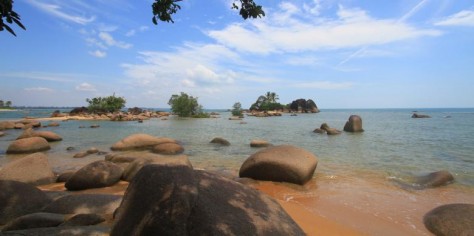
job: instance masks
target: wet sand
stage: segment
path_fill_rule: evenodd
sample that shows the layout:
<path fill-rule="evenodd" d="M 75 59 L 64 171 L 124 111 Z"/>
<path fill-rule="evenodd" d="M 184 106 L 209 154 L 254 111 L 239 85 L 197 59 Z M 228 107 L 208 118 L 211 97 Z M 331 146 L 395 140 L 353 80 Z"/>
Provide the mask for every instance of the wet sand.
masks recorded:
<path fill-rule="evenodd" d="M 419 190 L 404 190 L 397 186 L 381 176 L 363 176 L 369 180 L 348 176 L 330 176 L 316 173 L 316 177 L 304 186 L 263 181 L 243 180 L 243 184 L 257 189 L 276 199 L 287 212 L 308 235 L 432 235 L 424 226 L 422 220 L 425 213 L 439 205 L 458 202 L 467 203 L 474 203 L 472 190 L 466 189 L 461 186 L 454 184 L 433 189 Z M 123 195 L 129 183 L 122 181 L 111 187 L 69 192 L 73 194 L 84 193 L 105 193 Z M 54 191 L 65 191 L 64 183 L 56 183 L 39 187 L 43 190 Z"/>

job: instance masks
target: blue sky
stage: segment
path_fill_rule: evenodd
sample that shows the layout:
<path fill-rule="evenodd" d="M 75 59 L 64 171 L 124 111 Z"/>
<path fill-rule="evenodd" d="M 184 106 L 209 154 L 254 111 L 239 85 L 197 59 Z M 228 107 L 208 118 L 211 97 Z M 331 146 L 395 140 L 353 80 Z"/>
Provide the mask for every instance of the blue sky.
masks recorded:
<path fill-rule="evenodd" d="M 116 94 L 126 98 L 128 107 L 169 107 L 167 103 L 171 95 L 183 92 L 199 97 L 199 102 L 206 108 L 230 108 L 237 101 L 247 108 L 262 94 L 272 90 L 279 95 L 281 104 L 300 98 L 313 99 L 320 108 L 403 108 L 440 107 L 474 107 L 474 2 L 470 0 L 388 0 L 382 1 L 362 0 L 302 0 L 284 1 L 256 0 L 265 10 L 266 18 L 244 21 L 235 10 L 230 10 L 233 0 L 185 0 L 181 2 L 182 10 L 174 16 L 175 24 L 161 23 L 156 26 L 152 24 L 151 0 L 16 0 L 14 6 L 27 30 L 13 27 L 18 36 L 14 37 L 4 31 L 0 33 L 1 58 L 0 69 L 0 99 L 9 100 L 19 106 L 86 106 L 86 98 Z"/>

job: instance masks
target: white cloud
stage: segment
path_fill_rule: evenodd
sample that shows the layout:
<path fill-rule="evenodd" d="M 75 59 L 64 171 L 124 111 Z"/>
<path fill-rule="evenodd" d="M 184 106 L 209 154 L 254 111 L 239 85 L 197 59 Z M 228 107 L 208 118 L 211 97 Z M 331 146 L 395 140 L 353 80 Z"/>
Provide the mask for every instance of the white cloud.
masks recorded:
<path fill-rule="evenodd" d="M 103 58 L 107 56 L 107 53 L 104 51 L 97 50 L 89 52 L 90 55 L 100 58 Z"/>
<path fill-rule="evenodd" d="M 132 29 L 128 31 L 125 35 L 128 37 L 134 36 L 137 32 L 144 32 L 150 29 L 149 28 L 148 26 L 141 26 L 137 29 Z"/>
<path fill-rule="evenodd" d="M 46 81 L 65 82 L 70 82 L 75 79 L 75 75 L 69 74 L 48 73 L 44 72 L 14 72 L 10 73 L 0 73 L 0 78 L 15 78 L 24 79 L 41 80 Z"/>
<path fill-rule="evenodd" d="M 434 25 L 443 26 L 474 26 L 474 10 L 464 10 L 462 11 L 457 13 L 453 15 L 449 16 L 444 19 L 434 23 L 436 24 Z"/>
<path fill-rule="evenodd" d="M 36 87 L 32 88 L 25 88 L 24 90 L 28 92 L 53 92 L 54 90 L 50 88 L 40 87 Z"/>
<path fill-rule="evenodd" d="M 284 52 L 293 52 L 327 50 L 361 47 L 372 45 L 380 45 L 427 36 L 438 36 L 442 32 L 432 29 L 421 29 L 395 19 L 376 19 L 368 15 L 366 11 L 359 9 L 347 9 L 341 6 L 337 13 L 337 18 L 333 19 L 302 19 L 292 16 L 297 10 L 293 4 L 288 3 L 281 6 L 283 10 L 260 21 L 254 21 L 230 25 L 222 30 L 212 30 L 207 32 L 208 35 L 225 46 L 247 52 L 259 54 L 266 54 Z M 282 23 L 278 18 L 284 15 L 287 19 Z"/>
<path fill-rule="evenodd" d="M 110 46 L 114 46 L 125 49 L 128 49 L 132 47 L 132 44 L 127 43 L 120 41 L 116 41 L 113 37 L 112 35 L 107 32 L 100 32 L 98 35 L 98 36 L 106 45 Z"/>
<path fill-rule="evenodd" d="M 54 4 L 50 4 L 36 0 L 28 0 L 27 2 L 45 12 L 49 14 L 64 20 L 79 24 L 84 25 L 88 24 L 94 21 L 96 17 L 94 16 L 86 17 L 77 15 L 71 12 L 67 12 L 59 5 Z"/>
<path fill-rule="evenodd" d="M 92 85 L 88 83 L 83 83 L 79 85 L 74 88 L 78 91 L 86 91 L 90 92 L 92 91 L 96 91 L 96 88 Z"/>

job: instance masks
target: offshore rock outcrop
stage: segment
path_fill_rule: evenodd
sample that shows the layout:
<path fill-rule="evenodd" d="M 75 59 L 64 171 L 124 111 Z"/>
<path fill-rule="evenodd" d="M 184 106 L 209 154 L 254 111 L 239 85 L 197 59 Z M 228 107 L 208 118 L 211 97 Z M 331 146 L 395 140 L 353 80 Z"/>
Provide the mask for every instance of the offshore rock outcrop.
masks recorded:
<path fill-rule="evenodd" d="M 301 98 L 294 101 L 290 104 L 290 112 L 307 113 L 319 113 L 320 111 L 314 101 L 310 99 L 306 100 Z"/>

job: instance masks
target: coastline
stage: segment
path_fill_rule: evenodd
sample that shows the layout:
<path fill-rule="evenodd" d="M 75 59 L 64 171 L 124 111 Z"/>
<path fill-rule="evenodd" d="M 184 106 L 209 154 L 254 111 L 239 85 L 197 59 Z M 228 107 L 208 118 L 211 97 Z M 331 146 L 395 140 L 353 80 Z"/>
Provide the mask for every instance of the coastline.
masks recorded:
<path fill-rule="evenodd" d="M 358 173 L 348 176 L 338 175 L 327 172 L 321 171 L 321 167 L 326 167 L 331 164 L 321 162 L 312 181 L 302 187 L 279 183 L 254 181 L 246 184 L 259 190 L 274 198 L 304 230 L 310 235 L 430 235 L 423 225 L 423 215 L 434 207 L 445 204 L 458 202 L 467 203 L 474 203 L 474 199 L 469 198 L 474 194 L 473 190 L 466 190 L 456 184 L 449 185 L 436 188 L 417 191 L 411 190 L 403 190 L 398 186 L 394 185 L 389 178 L 385 175 Z M 101 121 L 100 119 L 76 116 L 72 117 L 56 117 L 30 118 L 26 120 L 50 121 L 81 120 Z M 120 195 L 120 191 L 124 191 L 124 184 L 107 189 L 88 190 L 89 193 L 115 191 Z M 55 153 L 50 155 L 66 156 L 67 153 Z M 234 169 L 231 177 L 235 179 L 237 175 Z"/>

